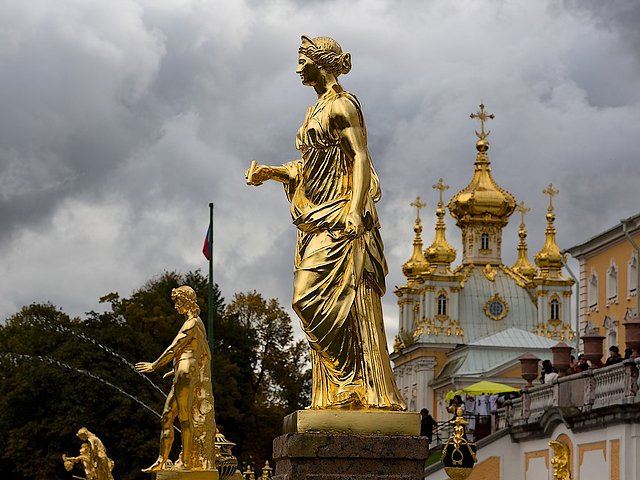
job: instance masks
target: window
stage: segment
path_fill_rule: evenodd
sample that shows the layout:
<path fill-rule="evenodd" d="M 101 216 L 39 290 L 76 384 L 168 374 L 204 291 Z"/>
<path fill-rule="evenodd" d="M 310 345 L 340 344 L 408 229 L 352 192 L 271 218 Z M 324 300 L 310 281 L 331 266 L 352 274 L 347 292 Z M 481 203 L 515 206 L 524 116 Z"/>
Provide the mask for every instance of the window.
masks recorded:
<path fill-rule="evenodd" d="M 481 250 L 489 250 L 489 234 L 487 233 L 482 233 L 481 236 Z"/>
<path fill-rule="evenodd" d="M 618 289 L 618 273 L 617 268 L 615 264 L 612 259 L 609 269 L 607 271 L 607 304 L 613 303 L 617 301 Z"/>
<path fill-rule="evenodd" d="M 603 323 L 603 326 L 605 330 L 606 338 L 606 346 L 605 352 L 612 346 L 618 346 L 617 329 L 619 322 L 612 317 L 606 316 Z"/>
<path fill-rule="evenodd" d="M 597 308 L 598 300 L 598 281 L 596 272 L 592 272 L 591 276 L 588 283 L 588 305 L 590 310 L 594 310 Z"/>
<path fill-rule="evenodd" d="M 447 298 L 446 294 L 442 293 L 437 297 L 437 315 L 446 316 L 447 314 Z"/>
<path fill-rule="evenodd" d="M 637 256 L 633 253 L 628 263 L 628 276 L 627 280 L 628 290 L 628 296 L 632 296 L 637 294 L 638 265 Z"/>
<path fill-rule="evenodd" d="M 560 320 L 560 304 L 559 299 L 555 298 L 551 300 L 550 305 L 550 320 Z"/>

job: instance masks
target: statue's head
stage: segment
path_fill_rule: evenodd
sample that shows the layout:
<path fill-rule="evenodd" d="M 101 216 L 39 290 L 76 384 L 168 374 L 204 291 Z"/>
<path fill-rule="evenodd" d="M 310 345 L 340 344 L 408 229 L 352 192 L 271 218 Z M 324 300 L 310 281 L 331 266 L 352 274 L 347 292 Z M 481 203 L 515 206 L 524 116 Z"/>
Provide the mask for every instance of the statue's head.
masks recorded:
<path fill-rule="evenodd" d="M 89 430 L 85 427 L 82 427 L 78 430 L 77 435 L 81 440 L 86 440 L 88 439 L 90 434 Z"/>
<path fill-rule="evenodd" d="M 299 63 L 297 71 L 303 79 L 303 83 L 308 84 L 312 81 L 313 67 L 320 69 L 337 77 L 341 74 L 345 74 L 349 72 L 351 68 L 351 54 L 343 52 L 341 46 L 333 39 L 329 37 L 321 37 L 311 38 L 307 36 L 302 36 L 299 51 Z"/>
<path fill-rule="evenodd" d="M 172 290 L 171 298 L 174 301 L 176 310 L 181 314 L 183 314 L 192 311 L 197 315 L 200 311 L 197 301 L 197 297 L 195 292 L 190 286 L 180 286 Z"/>

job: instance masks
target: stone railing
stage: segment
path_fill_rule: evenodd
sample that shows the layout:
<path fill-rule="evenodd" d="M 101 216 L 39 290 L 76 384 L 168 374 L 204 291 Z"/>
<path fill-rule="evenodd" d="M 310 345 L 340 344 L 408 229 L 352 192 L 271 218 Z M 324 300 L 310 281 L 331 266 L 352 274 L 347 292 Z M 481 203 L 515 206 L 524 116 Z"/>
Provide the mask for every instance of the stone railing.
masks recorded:
<path fill-rule="evenodd" d="M 563 377 L 555 380 L 551 383 L 537 386 L 522 391 L 522 397 L 508 402 L 506 406 L 498 410 L 493 417 L 492 432 L 511 426 L 518 426 L 539 421 L 546 411 L 553 407 L 568 408 L 573 408 L 584 412 L 618 404 L 640 403 L 639 384 L 639 378 L 640 358 L 627 360 L 622 363 L 583 372 Z"/>

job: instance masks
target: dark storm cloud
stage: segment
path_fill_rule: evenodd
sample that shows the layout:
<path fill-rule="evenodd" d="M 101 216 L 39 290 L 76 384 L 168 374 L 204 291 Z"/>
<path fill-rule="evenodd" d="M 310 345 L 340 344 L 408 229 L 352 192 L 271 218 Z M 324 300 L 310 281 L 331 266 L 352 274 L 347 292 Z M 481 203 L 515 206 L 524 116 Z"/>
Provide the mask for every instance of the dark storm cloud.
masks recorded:
<path fill-rule="evenodd" d="M 294 75 L 300 34 L 334 36 L 353 57 L 353 70 L 340 81 L 362 101 L 371 154 L 382 181 L 383 195 L 379 208 L 390 271 L 384 304 L 388 332 L 395 333 L 397 314 L 393 287 L 404 283 L 400 265 L 410 257 L 414 211 L 408 204 L 419 194 L 429 204 L 423 213 L 425 246 L 432 242 L 436 194 L 431 187 L 441 176 L 450 186 L 445 201 L 468 183 L 473 171 L 477 123 L 468 118 L 482 99 L 497 118 L 489 124 L 493 173 L 498 183 L 532 208 L 528 218 L 530 257 L 543 245 L 547 199 L 541 192 L 551 180 L 562 191 L 555 199 L 559 243 L 564 249 L 636 212 L 627 195 L 638 181 L 635 139 L 640 128 L 636 34 L 631 21 L 638 8 L 603 10 L 598 3 L 514 2 L 337 2 L 224 2 L 116 0 L 111 2 L 35 1 L 13 1 L 0 13 L 0 212 L 3 226 L 0 237 L 5 274 L 0 281 L 0 317 L 4 318 L 31 301 L 51 300 L 73 314 L 96 308 L 97 297 L 115 289 L 125 294 L 162 270 L 206 268 L 200 250 L 208 219 L 208 202 L 215 202 L 215 276 L 227 300 L 235 292 L 256 289 L 289 305 L 295 233 L 282 187 L 274 183 L 255 188 L 244 185 L 243 173 L 252 159 L 275 165 L 297 157 L 293 138 L 315 94 Z M 505 264 L 515 261 L 518 217 L 506 229 L 503 243 Z M 459 231 L 448 217 L 447 239 L 460 251 Z"/>

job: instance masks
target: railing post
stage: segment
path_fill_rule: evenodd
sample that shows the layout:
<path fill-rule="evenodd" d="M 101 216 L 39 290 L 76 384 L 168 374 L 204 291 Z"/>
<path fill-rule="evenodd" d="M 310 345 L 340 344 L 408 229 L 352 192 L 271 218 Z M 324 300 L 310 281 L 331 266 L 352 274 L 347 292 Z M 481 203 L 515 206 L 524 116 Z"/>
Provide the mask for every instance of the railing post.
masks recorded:
<path fill-rule="evenodd" d="M 623 361 L 625 370 L 624 375 L 625 375 L 624 386 L 624 399 L 625 403 L 635 403 L 635 398 L 638 392 L 638 383 L 639 371 L 636 365 L 636 359 L 632 358 Z"/>

